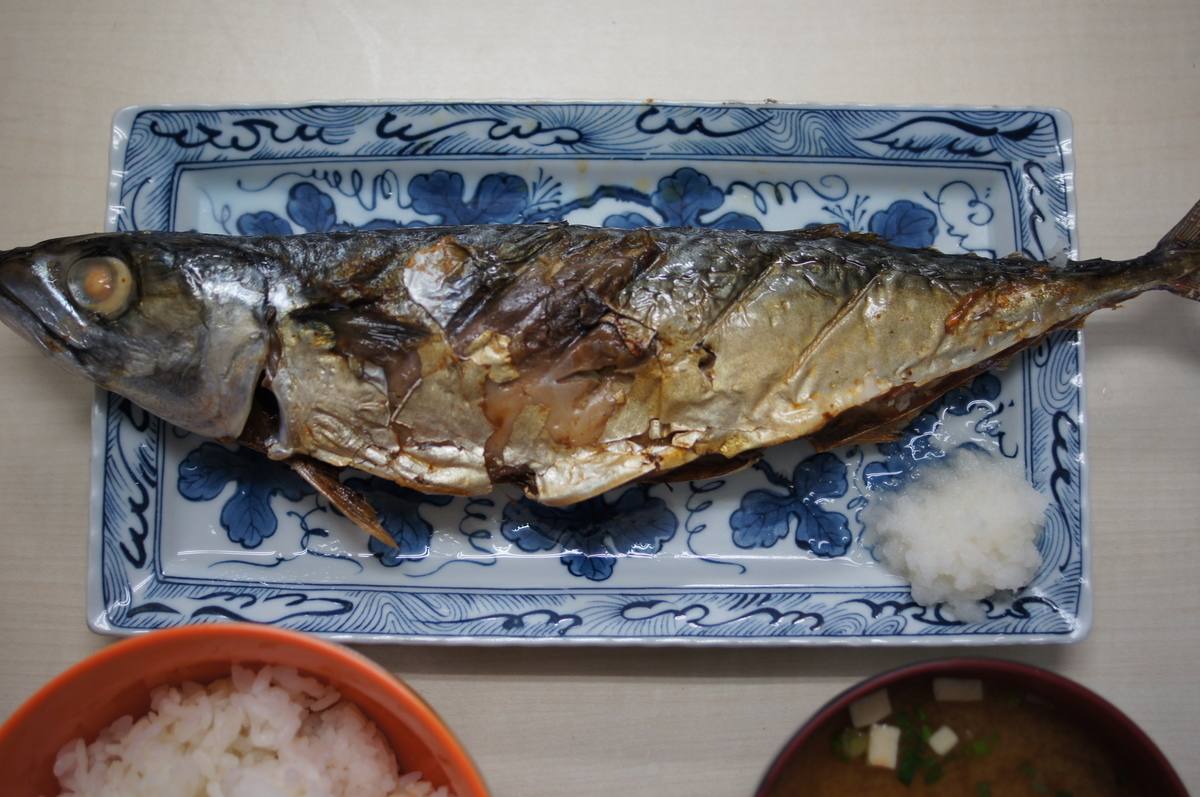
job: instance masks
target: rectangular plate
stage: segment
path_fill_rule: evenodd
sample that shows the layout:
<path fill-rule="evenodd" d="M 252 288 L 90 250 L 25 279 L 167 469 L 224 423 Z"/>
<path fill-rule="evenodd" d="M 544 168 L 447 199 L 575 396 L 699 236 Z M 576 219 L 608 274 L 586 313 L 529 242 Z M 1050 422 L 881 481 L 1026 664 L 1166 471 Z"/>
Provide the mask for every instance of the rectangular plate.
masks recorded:
<path fill-rule="evenodd" d="M 762 465 L 721 479 L 620 490 L 564 510 L 514 502 L 503 495 L 453 499 L 371 484 L 372 500 L 388 512 L 409 556 L 372 550 L 365 536 L 277 464 L 181 432 L 114 395 L 97 393 L 88 618 L 96 632 L 123 634 L 222 617 L 276 624 L 348 641 L 928 644 L 1078 641 L 1090 626 L 1080 339 L 1061 332 L 1010 365 L 939 402 L 911 427 L 907 446 L 853 446 L 816 458 L 804 442 L 772 448 Z M 112 230 L 172 229 L 234 234 L 285 233 L 377 226 L 553 221 L 612 226 L 677 225 L 786 229 L 824 223 L 877 232 L 903 245 L 998 256 L 1021 250 L 1037 260 L 1074 249 L 1069 117 L 1055 109 L 495 102 L 491 103 L 325 104 L 279 107 L 134 107 L 116 114 L 108 228 Z M 868 477 L 912 468 L 933 423 L 951 447 L 970 441 L 1024 460 L 1036 488 L 1053 500 L 1040 546 L 1045 563 L 1030 587 L 988 606 L 987 620 L 969 623 L 915 604 L 905 583 L 879 566 L 862 540 L 861 508 L 869 501 Z"/>

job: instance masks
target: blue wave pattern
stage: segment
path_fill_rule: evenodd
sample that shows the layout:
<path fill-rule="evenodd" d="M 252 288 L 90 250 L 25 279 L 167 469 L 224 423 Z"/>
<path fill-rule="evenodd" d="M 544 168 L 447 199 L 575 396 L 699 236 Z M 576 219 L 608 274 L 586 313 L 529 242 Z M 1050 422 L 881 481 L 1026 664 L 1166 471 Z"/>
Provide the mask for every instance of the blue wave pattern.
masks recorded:
<path fill-rule="evenodd" d="M 696 157 L 863 159 L 910 162 L 992 164 L 1010 170 L 1012 183 L 1027 188 L 1019 201 L 1018 224 L 1026 240 L 1020 242 L 1035 255 L 1041 225 L 1048 222 L 1066 240 L 1066 159 L 1058 143 L 1063 134 L 1055 117 L 1044 112 L 971 110 L 930 113 L 868 109 L 812 109 L 777 107 L 703 107 L 616 105 L 431 104 L 400 106 L 373 105 L 317 106 L 283 109 L 235 109 L 219 111 L 143 110 L 131 122 L 115 223 L 116 229 L 166 229 L 171 223 L 174 169 L 180 165 L 241 160 L 263 163 L 309 159 L 384 157 L 396 159 L 462 156 L 632 157 L 640 159 Z"/>
<path fill-rule="evenodd" d="M 661 224 L 758 229 L 767 217 L 725 207 L 735 192 L 749 190 L 758 213 L 800 189 L 823 198 L 822 217 L 804 220 L 870 231 L 906 246 L 929 246 L 943 231 L 968 246 L 962 224 L 995 224 L 988 200 L 968 177 L 912 199 L 881 205 L 855 190 L 835 169 L 811 184 L 753 183 L 723 167 L 720 177 L 700 164 L 655 171 L 655 161 L 820 158 L 1007 169 L 1013 186 L 1018 247 L 1038 257 L 1051 237 L 1070 242 L 1062 135 L 1054 115 L 1035 111 L 940 111 L 612 105 L 399 105 L 331 106 L 203 111 L 143 110 L 132 117 L 112 226 L 122 229 L 169 228 L 175 204 L 172 176 L 180 166 L 237 163 L 256 165 L 387 157 L 397 164 L 368 187 L 381 199 L 405 197 L 404 213 L 346 217 L 338 203 L 365 195 L 357 170 L 294 169 L 283 207 L 263 207 L 228 218 L 233 232 L 259 234 L 427 225 L 561 220 L 586 208 L 614 206 L 602 223 L 630 227 Z M 906 589 L 755 589 L 642 594 L 638 589 L 495 591 L 287 588 L 192 583 L 164 576 L 153 548 L 163 424 L 109 398 L 102 552 L 104 622 L 114 629 L 142 629 L 225 617 L 270 622 L 320 633 L 423 637 L 689 637 L 812 640 L 1076 634 L 1083 577 L 1078 363 L 1073 333 L 1064 333 L 1021 362 L 1026 421 L 1015 426 L 1032 469 L 1059 506 L 1047 567 L 1059 570 L 1043 587 L 989 613 L 989 620 L 965 627 L 912 603 Z M 895 449 L 872 447 L 859 473 L 844 451 L 801 458 L 789 472 L 759 465 L 767 488 L 746 491 L 732 516 L 695 515 L 697 528 L 723 528 L 736 548 L 771 547 L 795 530 L 794 545 L 823 557 L 845 556 L 854 544 L 854 518 L 831 507 L 851 499 L 856 478 L 878 486 L 915 462 L 928 420 L 922 417 Z M 477 514 L 522 552 L 553 553 L 572 578 L 597 586 L 613 579 L 620 559 L 659 556 L 675 537 L 683 508 L 659 487 L 641 486 L 572 507 L 551 508 L 525 501 L 504 503 L 496 515 Z M 201 444 L 176 486 L 201 500 L 236 484 L 220 515 L 229 536 L 245 547 L 270 537 L 270 502 L 304 499 L 285 478 L 243 476 L 239 463 Z M 371 545 L 379 566 L 395 568 L 428 556 L 434 529 L 422 508 L 455 508 L 448 497 L 428 496 L 379 480 L 357 479 L 352 484 L 370 495 L 397 546 Z M 449 163 L 468 156 L 563 158 L 573 169 L 580 158 L 636 157 L 651 188 L 613 182 L 570 196 L 550 164 L 536 175 L 499 170 L 469 177 Z M 949 405 L 995 395 L 986 377 L 946 399 Z M 441 158 L 448 166 L 406 172 L 403 162 Z"/>

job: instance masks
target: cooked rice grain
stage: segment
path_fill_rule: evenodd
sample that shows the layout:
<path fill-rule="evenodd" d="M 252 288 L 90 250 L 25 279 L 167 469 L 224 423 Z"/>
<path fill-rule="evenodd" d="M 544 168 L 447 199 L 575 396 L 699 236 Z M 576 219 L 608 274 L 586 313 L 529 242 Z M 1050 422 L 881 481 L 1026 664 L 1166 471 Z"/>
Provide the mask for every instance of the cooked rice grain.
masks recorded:
<path fill-rule="evenodd" d="M 126 715 L 107 727 L 90 746 L 77 738 L 61 750 L 54 769 L 64 795 L 193 797 L 451 797 L 445 787 L 436 789 L 417 772 L 400 775 L 395 757 L 378 728 L 354 705 L 341 699 L 337 691 L 289 667 L 267 666 L 257 671 L 234 664 L 231 676 L 206 686 L 191 682 L 152 691 L 150 713 L 136 721 Z"/>

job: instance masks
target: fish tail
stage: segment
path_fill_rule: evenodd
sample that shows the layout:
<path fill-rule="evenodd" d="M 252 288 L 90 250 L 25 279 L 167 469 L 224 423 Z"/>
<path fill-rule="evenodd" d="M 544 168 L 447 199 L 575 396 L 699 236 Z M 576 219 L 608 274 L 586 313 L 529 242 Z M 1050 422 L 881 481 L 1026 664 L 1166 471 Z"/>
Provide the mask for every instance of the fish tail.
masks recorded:
<path fill-rule="evenodd" d="M 1186 269 L 1184 275 L 1163 285 L 1164 289 L 1176 295 L 1200 302 L 1200 201 L 1198 201 L 1178 223 L 1163 237 L 1155 248 L 1153 253 L 1159 253 L 1189 263 L 1191 267 Z"/>

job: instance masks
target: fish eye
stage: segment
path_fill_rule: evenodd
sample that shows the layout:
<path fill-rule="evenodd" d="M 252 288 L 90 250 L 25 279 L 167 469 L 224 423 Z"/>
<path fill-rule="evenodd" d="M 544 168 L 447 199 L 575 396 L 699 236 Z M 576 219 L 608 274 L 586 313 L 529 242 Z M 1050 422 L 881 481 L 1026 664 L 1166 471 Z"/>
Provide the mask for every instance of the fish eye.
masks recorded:
<path fill-rule="evenodd" d="M 69 267 L 66 277 L 66 283 L 72 299 L 80 308 L 107 317 L 114 317 L 126 309 L 133 292 L 133 276 L 127 264 L 117 258 L 109 256 L 94 256 L 80 259 Z"/>

